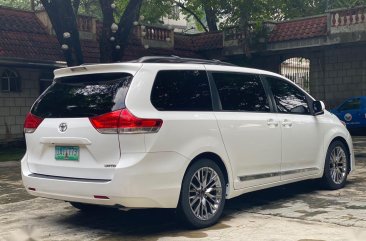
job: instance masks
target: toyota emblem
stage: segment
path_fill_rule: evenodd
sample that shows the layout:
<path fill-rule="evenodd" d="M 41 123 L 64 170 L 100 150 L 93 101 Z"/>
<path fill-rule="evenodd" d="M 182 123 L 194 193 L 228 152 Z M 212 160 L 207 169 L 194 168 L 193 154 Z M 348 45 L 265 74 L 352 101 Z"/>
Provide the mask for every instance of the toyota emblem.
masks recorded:
<path fill-rule="evenodd" d="M 59 131 L 61 132 L 65 132 L 67 129 L 67 124 L 63 122 L 64 123 L 60 123 L 59 127 Z"/>

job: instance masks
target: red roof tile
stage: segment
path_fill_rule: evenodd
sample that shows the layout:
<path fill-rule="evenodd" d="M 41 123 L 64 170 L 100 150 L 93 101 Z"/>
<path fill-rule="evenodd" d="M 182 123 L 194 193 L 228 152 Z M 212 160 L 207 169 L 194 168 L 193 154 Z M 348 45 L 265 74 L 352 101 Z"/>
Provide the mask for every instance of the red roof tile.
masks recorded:
<path fill-rule="evenodd" d="M 203 33 L 190 35 L 180 34 L 175 33 L 175 48 L 178 49 L 183 49 L 193 51 L 199 51 L 216 49 L 223 48 L 223 36 L 222 32 L 215 32 L 211 33 Z"/>
<path fill-rule="evenodd" d="M 81 40 L 81 46 L 84 58 L 84 62 L 87 63 L 96 63 L 100 62 L 100 55 L 99 46 L 99 42 L 98 42 L 94 40 Z"/>
<path fill-rule="evenodd" d="M 55 36 L 48 33 L 34 12 L 20 10 L 0 7 L 0 57 L 19 58 L 26 59 L 32 61 L 64 61 L 64 57 L 59 44 Z M 141 41 L 132 34 L 129 40 L 129 44 L 125 51 L 125 55 L 123 60 L 129 60 L 148 55 L 176 55 L 186 57 L 201 58 L 199 52 L 205 50 L 222 48 L 223 43 L 221 31 L 213 33 L 205 33 L 192 35 L 176 34 L 174 49 L 164 49 L 152 48 L 146 49 L 141 45 Z M 92 40 L 81 40 L 81 45 L 85 63 L 98 63 L 100 57 L 98 41 Z M 101 23 L 98 21 L 98 32 L 100 32 Z"/>
<path fill-rule="evenodd" d="M 312 18 L 292 20 L 284 22 L 278 23 L 275 26 L 269 37 L 269 42 L 275 42 L 293 40 L 324 36 L 327 34 L 327 18 L 324 14 L 324 16 L 312 17 Z"/>
<path fill-rule="evenodd" d="M 0 8 L 0 57 L 19 58 L 27 59 L 33 61 L 64 61 L 64 57 L 61 49 L 56 37 L 53 35 L 49 35 L 45 28 L 38 19 L 34 12 L 20 10 L 8 8 Z M 89 40 L 81 40 L 81 44 L 84 56 L 85 62 L 99 62 L 99 45 L 97 41 Z"/>

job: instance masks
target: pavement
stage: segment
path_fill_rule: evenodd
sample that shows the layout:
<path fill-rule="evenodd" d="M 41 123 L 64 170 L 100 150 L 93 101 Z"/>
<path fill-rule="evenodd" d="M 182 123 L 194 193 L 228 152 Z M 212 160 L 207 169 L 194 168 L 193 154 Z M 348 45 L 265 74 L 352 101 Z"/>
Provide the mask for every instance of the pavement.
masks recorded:
<path fill-rule="evenodd" d="M 174 210 L 155 209 L 123 211 L 103 208 L 92 213 L 83 213 L 72 207 L 66 202 L 41 198 L 36 198 L 27 194 L 22 185 L 20 174 L 20 167 L 18 162 L 0 162 L 0 241 L 53 240 L 61 241 L 72 240 L 82 241 L 87 240 L 109 241 L 130 240 L 227 240 L 284 241 L 366 241 L 366 137 L 354 137 L 356 160 L 356 170 L 349 177 L 346 187 L 340 190 L 332 191 L 322 190 L 316 181 L 307 181 L 264 190 L 246 194 L 231 200 L 228 200 L 222 217 L 219 223 L 210 228 L 198 230 L 186 230 L 175 218 Z"/>

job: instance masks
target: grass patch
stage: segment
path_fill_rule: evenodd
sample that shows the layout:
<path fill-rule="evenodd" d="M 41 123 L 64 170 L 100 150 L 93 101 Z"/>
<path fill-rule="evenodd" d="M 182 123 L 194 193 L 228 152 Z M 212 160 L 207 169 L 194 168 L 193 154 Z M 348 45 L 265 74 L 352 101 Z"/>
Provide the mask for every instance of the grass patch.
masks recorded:
<path fill-rule="evenodd" d="M 26 149 L 25 148 L 15 147 L 1 147 L 0 150 L 0 162 L 9 161 L 20 161 L 21 159 L 24 155 L 26 151 Z"/>

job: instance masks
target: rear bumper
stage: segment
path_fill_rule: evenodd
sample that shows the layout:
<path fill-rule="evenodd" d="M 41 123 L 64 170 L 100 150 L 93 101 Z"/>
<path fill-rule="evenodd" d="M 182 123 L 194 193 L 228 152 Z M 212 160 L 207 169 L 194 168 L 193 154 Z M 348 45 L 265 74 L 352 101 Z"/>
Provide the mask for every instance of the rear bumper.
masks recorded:
<path fill-rule="evenodd" d="M 159 153 L 141 153 L 125 154 L 115 169 L 114 175 L 111 180 L 97 180 L 54 177 L 43 175 L 36 175 L 30 172 L 27 163 L 27 155 L 25 155 L 21 162 L 21 168 L 23 183 L 29 194 L 42 197 L 67 201 L 95 204 L 113 206 L 115 205 L 130 208 L 174 208 L 177 206 L 180 192 L 181 183 L 186 168 L 188 164 L 188 160 L 180 154 L 173 152 L 161 152 Z M 104 199 L 96 198 L 93 196 L 105 196 L 110 199 Z"/>

